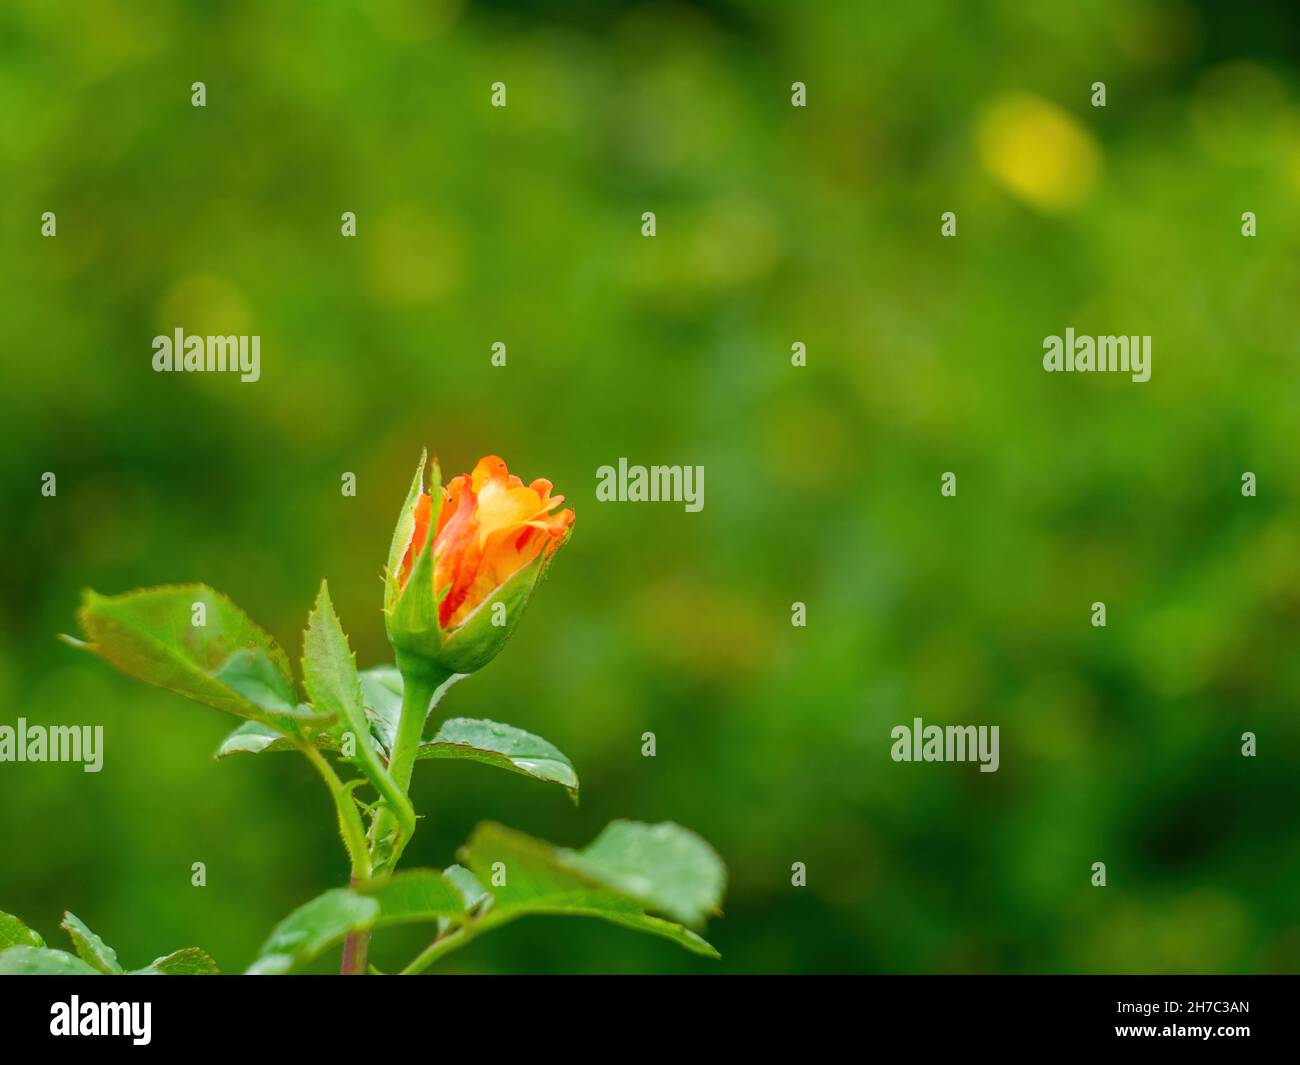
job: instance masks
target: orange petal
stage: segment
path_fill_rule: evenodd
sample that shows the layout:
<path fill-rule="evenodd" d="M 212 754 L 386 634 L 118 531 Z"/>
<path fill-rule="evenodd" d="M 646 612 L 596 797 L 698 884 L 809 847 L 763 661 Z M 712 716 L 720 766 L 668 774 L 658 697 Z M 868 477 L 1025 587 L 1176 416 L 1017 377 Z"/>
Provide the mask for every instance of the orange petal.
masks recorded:
<path fill-rule="evenodd" d="M 407 545 L 402 561 L 399 567 L 398 582 L 399 588 L 404 587 L 415 561 L 423 547 L 427 538 L 431 511 L 431 497 L 427 494 L 421 494 L 417 499 L 414 510 L 415 522 L 411 538 Z"/>

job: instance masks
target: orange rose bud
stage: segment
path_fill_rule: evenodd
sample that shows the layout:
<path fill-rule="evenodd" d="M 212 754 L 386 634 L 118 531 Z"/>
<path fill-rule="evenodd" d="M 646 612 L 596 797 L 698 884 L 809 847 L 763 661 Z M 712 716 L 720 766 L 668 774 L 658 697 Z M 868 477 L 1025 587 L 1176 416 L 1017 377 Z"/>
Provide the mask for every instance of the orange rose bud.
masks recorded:
<path fill-rule="evenodd" d="M 482 458 L 472 473 L 455 477 L 444 489 L 435 463 L 428 492 L 422 488 L 423 458 L 395 530 L 387 571 L 385 603 L 390 641 L 400 657 L 423 659 L 443 672 L 468 673 L 482 667 L 499 651 L 516 624 L 550 558 L 567 539 L 575 517 L 571 509 L 556 511 L 564 497 L 551 495 L 552 483 L 541 478 L 526 486 L 497 455 Z"/>

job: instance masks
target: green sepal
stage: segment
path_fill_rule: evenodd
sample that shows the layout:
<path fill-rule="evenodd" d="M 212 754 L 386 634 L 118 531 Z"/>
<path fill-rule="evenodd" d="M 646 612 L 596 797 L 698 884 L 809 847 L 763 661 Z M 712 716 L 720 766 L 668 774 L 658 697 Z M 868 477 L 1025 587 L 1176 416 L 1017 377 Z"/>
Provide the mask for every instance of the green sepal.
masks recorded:
<path fill-rule="evenodd" d="M 430 469 L 430 519 L 425 539 L 403 589 L 398 589 L 399 569 L 406 548 L 401 548 L 394 561 L 390 556 L 390 566 L 386 581 L 386 628 L 389 640 L 399 658 L 432 661 L 437 659 L 442 647 L 443 635 L 438 616 L 441 597 L 434 592 L 435 562 L 433 548 L 442 502 L 440 471 L 435 460 Z M 404 539 L 409 546 L 414 528 L 414 504 L 408 494 L 408 504 L 398 522 L 393 551 L 397 553 L 398 535 L 409 522 Z M 420 493 L 420 472 L 424 465 L 423 458 L 411 491 L 417 500 Z"/>
<path fill-rule="evenodd" d="M 455 673 L 468 674 L 482 668 L 499 653 L 517 626 L 538 583 L 547 566 L 548 559 L 544 552 L 510 577 L 477 607 L 445 638 L 438 661 L 445 668 Z M 503 604 L 505 608 L 504 624 L 494 625 L 495 604 Z"/>
<path fill-rule="evenodd" d="M 423 475 L 427 460 L 427 449 L 422 454 L 405 501 L 394 529 L 385 575 L 385 589 L 384 610 L 386 614 L 391 613 L 396 604 L 400 591 L 398 583 L 399 569 L 414 533 L 416 504 L 423 491 Z"/>

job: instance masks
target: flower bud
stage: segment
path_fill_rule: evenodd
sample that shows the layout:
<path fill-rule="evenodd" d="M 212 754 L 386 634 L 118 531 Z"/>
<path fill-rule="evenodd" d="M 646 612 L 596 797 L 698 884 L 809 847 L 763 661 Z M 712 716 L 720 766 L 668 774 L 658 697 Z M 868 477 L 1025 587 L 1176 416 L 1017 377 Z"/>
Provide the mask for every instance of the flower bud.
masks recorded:
<path fill-rule="evenodd" d="M 471 474 L 457 476 L 444 488 L 435 462 L 428 491 L 423 489 L 423 456 L 395 528 L 385 580 L 385 608 L 388 635 L 404 673 L 416 667 L 442 673 L 470 673 L 487 664 L 498 652 L 513 631 L 553 554 L 568 538 L 575 515 L 570 508 L 551 514 L 564 497 L 551 495 L 552 483 L 541 478 L 526 486 L 497 455 L 482 458 Z"/>

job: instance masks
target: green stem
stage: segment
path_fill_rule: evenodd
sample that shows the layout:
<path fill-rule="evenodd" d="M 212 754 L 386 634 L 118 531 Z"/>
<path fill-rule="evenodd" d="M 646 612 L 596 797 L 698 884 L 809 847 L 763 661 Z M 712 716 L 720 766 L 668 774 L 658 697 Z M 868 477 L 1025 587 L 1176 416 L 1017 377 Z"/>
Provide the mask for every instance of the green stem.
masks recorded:
<path fill-rule="evenodd" d="M 403 697 L 397 729 L 389 764 L 389 774 L 403 796 L 407 795 L 425 723 L 435 695 L 453 674 L 437 667 L 412 668 L 409 662 L 404 663 L 398 658 L 403 678 Z M 394 869 L 412 833 L 402 831 L 394 812 L 384 805 L 371 824 L 370 843 L 374 875 L 384 875 Z"/>
<path fill-rule="evenodd" d="M 440 935 L 401 971 L 399 975 L 413 975 L 421 973 L 442 956 L 466 945 L 483 933 L 505 924 L 514 919 L 512 915 L 500 916 L 491 909 L 467 920 L 457 927 L 450 928 Z"/>
<path fill-rule="evenodd" d="M 367 929 L 362 931 L 349 934 L 345 939 L 340 970 L 340 975 L 366 975 L 366 965 L 371 932 Z M 356 883 L 355 878 L 352 883 Z"/>
<path fill-rule="evenodd" d="M 349 795 L 344 795 L 355 825 L 350 824 L 343 832 L 353 859 L 353 881 L 387 875 L 395 868 L 414 831 L 414 814 L 407 795 L 423 729 L 435 695 L 453 674 L 435 667 L 411 669 L 403 669 L 403 699 L 387 776 L 394 788 L 379 787 L 384 802 L 373 816 L 368 837 Z M 370 932 L 366 931 L 351 934 L 345 939 L 341 974 L 365 974 Z M 330 777 L 335 776 L 313 746 L 312 751 Z M 357 853 L 364 857 L 364 865 L 358 866 Z M 340 826 L 345 822 L 340 805 Z M 360 851 L 355 850 L 359 837 Z"/>
<path fill-rule="evenodd" d="M 364 827 L 357 808 L 351 797 L 351 788 L 343 784 L 328 762 L 313 743 L 305 742 L 300 748 L 325 781 L 335 802 L 340 831 L 351 862 L 351 882 L 355 884 L 370 877 L 371 869 L 371 858 Z M 341 975 L 364 974 L 369 937 L 368 931 L 363 934 L 350 935 L 345 942 Z"/>
<path fill-rule="evenodd" d="M 464 945 L 474 937 L 475 933 L 468 925 L 461 928 L 450 930 L 438 938 L 401 971 L 400 975 L 414 975 L 422 972 L 441 956 Z"/>
<path fill-rule="evenodd" d="M 365 830 L 358 810 L 351 797 L 351 789 L 343 785 L 327 761 L 316 747 L 308 742 L 300 747 L 322 777 L 330 791 L 335 803 L 341 835 L 350 859 L 353 880 L 369 879 L 370 874 L 370 859 Z"/>

